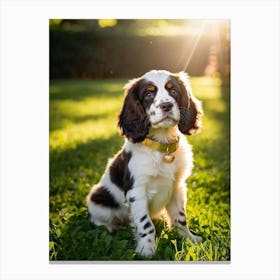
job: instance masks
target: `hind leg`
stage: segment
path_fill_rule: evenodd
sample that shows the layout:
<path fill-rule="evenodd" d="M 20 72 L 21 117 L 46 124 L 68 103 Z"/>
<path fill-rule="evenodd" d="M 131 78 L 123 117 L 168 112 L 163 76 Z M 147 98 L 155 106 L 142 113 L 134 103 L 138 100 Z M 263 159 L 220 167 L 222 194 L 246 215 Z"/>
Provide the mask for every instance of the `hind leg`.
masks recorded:
<path fill-rule="evenodd" d="M 117 202 L 114 197 L 105 187 L 99 186 L 94 186 L 93 188 L 87 197 L 87 202 L 88 210 L 90 217 L 90 221 L 96 225 L 99 226 L 103 225 L 111 232 L 119 226 L 128 223 L 128 208 L 125 204 Z"/>
<path fill-rule="evenodd" d="M 113 221 L 112 209 L 111 209 L 107 207 L 103 207 L 92 202 L 90 202 L 88 206 L 88 212 L 90 217 L 90 221 L 97 226 L 99 226 L 104 225 L 111 233 L 115 228 Z"/>

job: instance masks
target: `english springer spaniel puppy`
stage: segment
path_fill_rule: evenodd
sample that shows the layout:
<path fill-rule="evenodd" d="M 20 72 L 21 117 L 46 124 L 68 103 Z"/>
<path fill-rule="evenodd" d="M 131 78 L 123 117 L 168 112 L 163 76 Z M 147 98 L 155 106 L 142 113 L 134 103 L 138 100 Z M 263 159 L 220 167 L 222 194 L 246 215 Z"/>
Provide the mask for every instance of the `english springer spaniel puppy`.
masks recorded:
<path fill-rule="evenodd" d="M 136 252 L 145 257 L 151 257 L 155 251 L 155 228 L 151 219 L 161 216 L 163 210 L 168 218 L 169 226 L 176 226 L 182 234 L 194 242 L 200 242 L 202 238 L 191 233 L 188 228 L 186 216 L 186 180 L 191 173 L 193 166 L 193 158 L 192 149 L 185 136 L 195 133 L 201 127 L 202 108 L 200 103 L 192 94 L 187 74 L 183 72 L 175 74 L 162 70 L 152 70 L 141 77 L 131 80 L 125 87 L 125 100 L 119 116 L 118 124 L 125 138 L 125 142 L 121 150 L 108 162 L 107 167 L 99 183 L 93 187 L 87 197 L 87 204 L 91 222 L 98 226 L 103 225 L 110 231 L 114 230 L 117 226 L 130 223 L 134 229 L 137 243 Z"/>

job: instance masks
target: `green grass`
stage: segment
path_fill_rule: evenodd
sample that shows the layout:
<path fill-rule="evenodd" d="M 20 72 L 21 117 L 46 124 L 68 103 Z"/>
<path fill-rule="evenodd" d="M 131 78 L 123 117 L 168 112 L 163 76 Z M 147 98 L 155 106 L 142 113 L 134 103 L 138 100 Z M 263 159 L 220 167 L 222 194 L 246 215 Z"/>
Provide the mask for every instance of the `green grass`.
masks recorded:
<path fill-rule="evenodd" d="M 97 227 L 89 223 L 85 202 L 85 198 L 93 184 L 98 182 L 104 171 L 108 158 L 112 157 L 122 146 L 123 140 L 119 135 L 117 127 L 117 117 L 122 104 L 123 96 L 122 88 L 126 80 L 105 80 L 103 81 L 51 81 L 50 86 L 50 218 L 50 231 L 49 256 L 50 260 L 144 260 L 140 256 L 134 253 L 135 243 L 131 229 L 127 225 L 111 234 L 103 227 Z M 230 163 L 229 88 L 220 84 L 219 80 L 212 80 L 208 78 L 192 78 L 191 82 L 195 95 L 202 100 L 205 114 L 203 121 L 204 127 L 199 135 L 188 137 L 189 142 L 193 145 L 195 164 L 192 176 L 188 180 L 188 196 L 187 211 L 190 230 L 204 237 L 204 243 L 197 245 L 180 237 L 175 229 L 168 229 L 164 221 L 155 221 L 157 250 L 151 260 L 200 261 L 221 261 L 230 260 Z"/>

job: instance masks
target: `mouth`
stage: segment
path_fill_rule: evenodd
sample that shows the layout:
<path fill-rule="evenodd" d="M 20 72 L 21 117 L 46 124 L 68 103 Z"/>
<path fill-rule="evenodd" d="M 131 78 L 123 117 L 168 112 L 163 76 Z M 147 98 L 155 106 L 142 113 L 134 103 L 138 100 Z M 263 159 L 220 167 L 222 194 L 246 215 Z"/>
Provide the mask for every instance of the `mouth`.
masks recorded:
<path fill-rule="evenodd" d="M 174 122 L 176 125 L 178 122 L 178 120 L 168 115 L 165 116 L 160 120 L 154 123 L 152 123 L 153 126 L 157 125 L 163 122 L 168 121 Z"/>

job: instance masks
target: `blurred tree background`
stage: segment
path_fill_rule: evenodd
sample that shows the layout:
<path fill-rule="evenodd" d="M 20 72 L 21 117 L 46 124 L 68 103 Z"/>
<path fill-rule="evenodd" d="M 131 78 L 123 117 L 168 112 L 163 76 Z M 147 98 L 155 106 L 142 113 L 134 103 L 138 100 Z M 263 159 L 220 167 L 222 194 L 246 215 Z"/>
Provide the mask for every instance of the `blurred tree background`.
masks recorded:
<path fill-rule="evenodd" d="M 152 69 L 163 69 L 175 72 L 185 70 L 192 76 L 221 76 L 222 80 L 230 78 L 230 45 L 229 20 L 201 20 L 197 19 L 181 20 L 155 20 L 131 19 L 127 20 L 111 19 L 87 20 L 57 19 L 50 19 L 50 79 L 68 79 L 123 78 L 139 76 Z"/>

